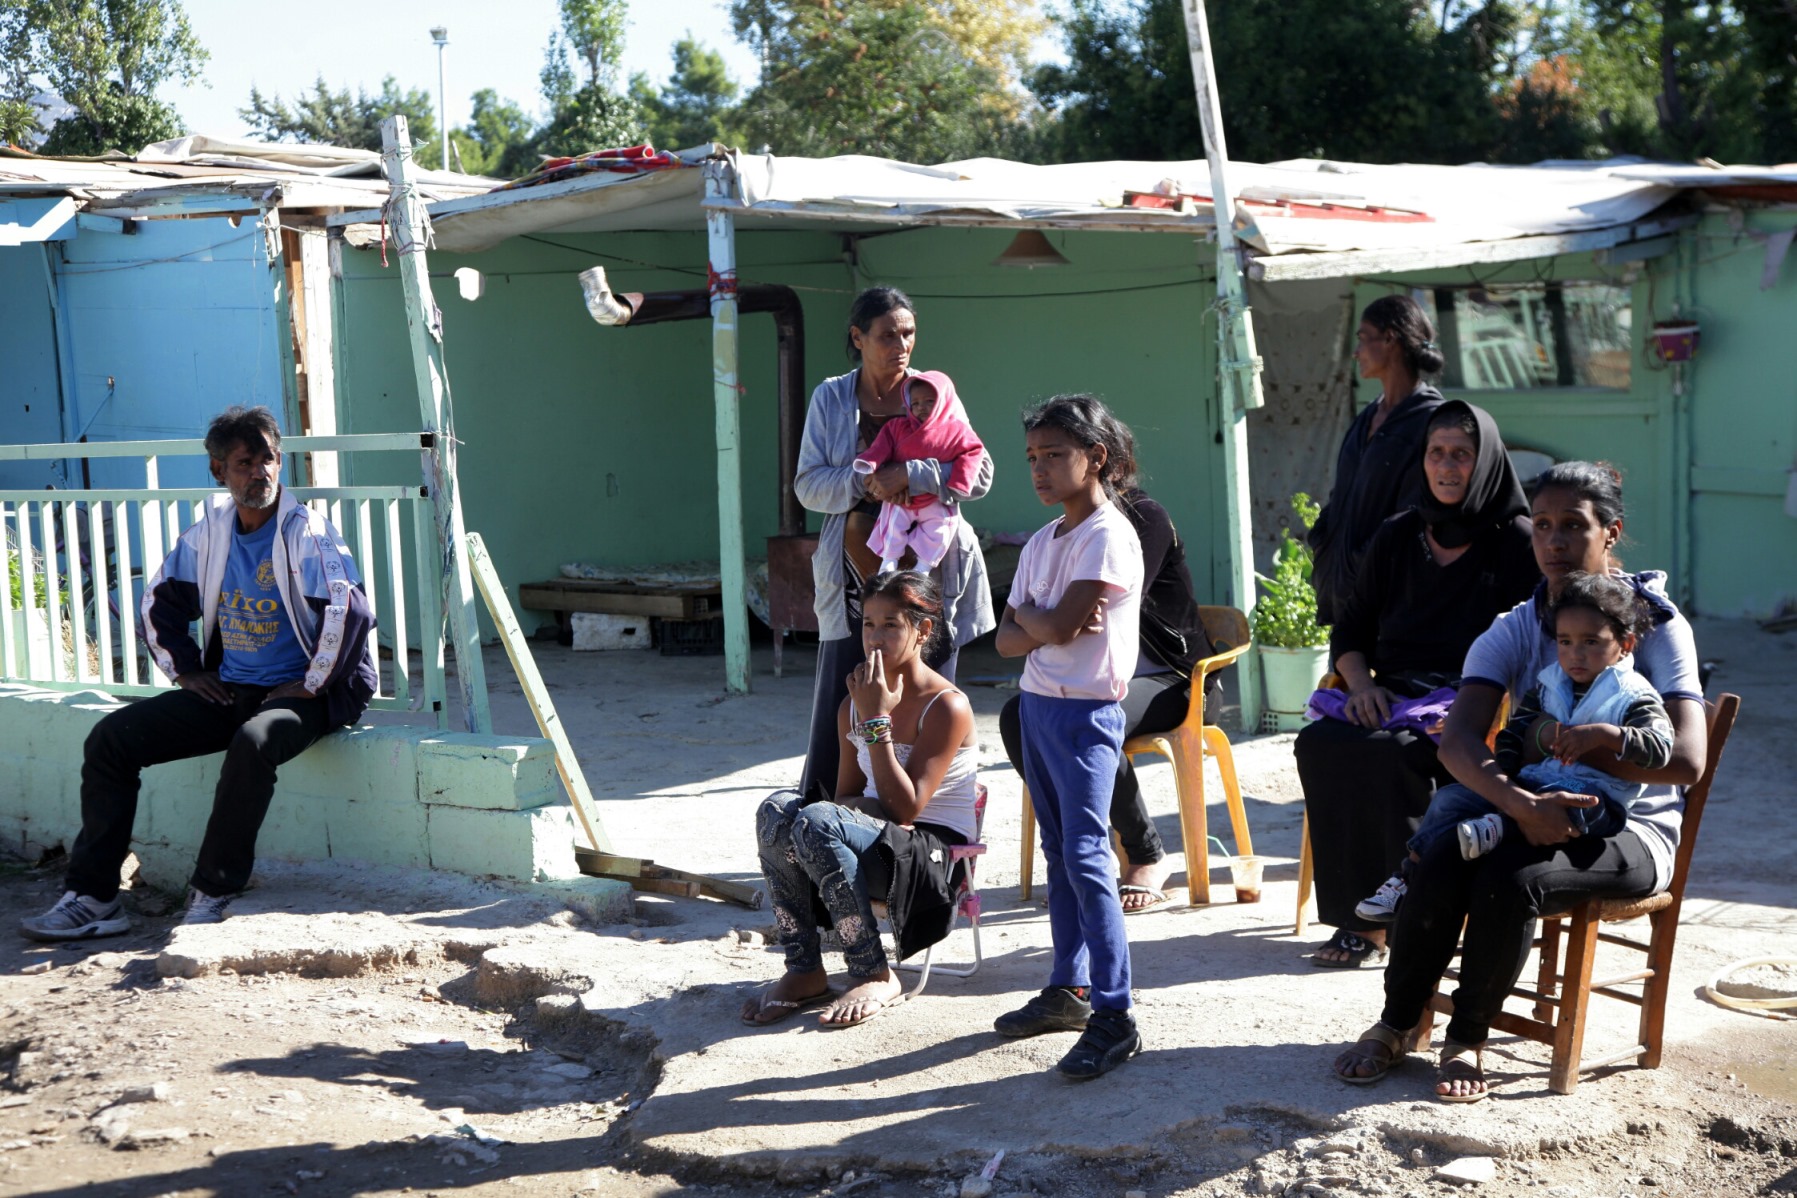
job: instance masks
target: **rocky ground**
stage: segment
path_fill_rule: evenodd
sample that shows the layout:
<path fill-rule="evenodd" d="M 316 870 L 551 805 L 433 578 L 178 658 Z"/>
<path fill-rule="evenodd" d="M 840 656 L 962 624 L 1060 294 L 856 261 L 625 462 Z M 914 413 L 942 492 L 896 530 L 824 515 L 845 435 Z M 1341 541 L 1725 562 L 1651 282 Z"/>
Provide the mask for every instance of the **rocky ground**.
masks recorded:
<path fill-rule="evenodd" d="M 396 870 L 268 862 L 224 926 L 175 929 L 177 879 L 141 878 L 127 896 L 137 926 L 128 937 L 61 948 L 0 939 L 0 1193 L 133 1195 L 654 1195 L 1064 1196 L 1537 1194 L 1563 1198 L 1797 1193 L 1797 1025 L 1724 1010 L 1698 996 L 1705 979 L 1744 956 L 1793 955 L 1793 839 L 1785 836 L 1793 750 L 1772 712 L 1792 709 L 1784 642 L 1710 635 L 1740 667 L 1727 688 L 1786 687 L 1749 697 L 1735 774 L 1704 829 L 1712 868 L 1693 881 L 1663 1068 L 1590 1074 L 1571 1098 L 1545 1094 L 1545 1051 L 1499 1037 L 1488 1059 L 1499 1093 L 1473 1108 L 1430 1102 L 1431 1060 L 1418 1056 L 1379 1087 L 1355 1090 L 1328 1078 L 1327 1058 L 1376 1014 L 1377 976 L 1316 972 L 1302 957 L 1322 935 L 1290 936 L 1297 816 L 1287 737 L 1244 740 L 1238 753 L 1258 849 L 1274 862 L 1262 905 L 1234 905 L 1218 875 L 1216 906 L 1170 910 L 1130 921 L 1147 1053 L 1123 1070 L 1082 1088 L 1046 1076 L 1062 1041 L 998 1042 L 989 1020 L 1039 983 L 1046 919 L 1016 894 L 1017 784 L 994 767 L 984 969 L 972 979 L 933 979 L 927 994 L 852 1032 L 741 1028 L 734 1009 L 778 970 L 762 914 L 703 900 L 638 899 L 635 925 L 591 926 L 558 895 Z M 632 698 L 616 676 L 592 680 L 590 659 L 544 662 L 561 694 L 603 696 L 563 705 L 574 735 L 631 796 L 605 808 L 612 837 L 669 864 L 750 878 L 747 812 L 790 762 L 766 760 L 766 736 L 802 714 L 808 678 L 758 679 L 756 697 L 722 704 L 700 665 L 682 691 L 663 675 Z M 0 869 L 0 929 L 52 902 L 61 887 L 55 862 Z M 652 753 L 656 720 L 690 729 L 689 707 L 742 734 Z M 1178 843 L 1163 777 L 1152 782 L 1161 824 Z M 975 691 L 984 733 L 1003 694 Z M 1771 993 L 1792 985 L 1776 972 L 1756 979 Z"/>

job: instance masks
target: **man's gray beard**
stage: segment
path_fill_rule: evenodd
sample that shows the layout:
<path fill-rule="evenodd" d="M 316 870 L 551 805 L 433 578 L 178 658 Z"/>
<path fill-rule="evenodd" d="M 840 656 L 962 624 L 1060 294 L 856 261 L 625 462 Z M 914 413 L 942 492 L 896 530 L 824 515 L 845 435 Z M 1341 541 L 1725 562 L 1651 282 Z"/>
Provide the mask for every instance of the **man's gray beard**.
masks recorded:
<path fill-rule="evenodd" d="M 273 506 L 278 501 L 279 491 L 278 486 L 270 486 L 267 490 L 264 497 L 259 500 L 251 497 L 253 493 L 247 486 L 241 494 L 233 492 L 233 498 L 239 505 L 252 510 L 263 510 Z"/>

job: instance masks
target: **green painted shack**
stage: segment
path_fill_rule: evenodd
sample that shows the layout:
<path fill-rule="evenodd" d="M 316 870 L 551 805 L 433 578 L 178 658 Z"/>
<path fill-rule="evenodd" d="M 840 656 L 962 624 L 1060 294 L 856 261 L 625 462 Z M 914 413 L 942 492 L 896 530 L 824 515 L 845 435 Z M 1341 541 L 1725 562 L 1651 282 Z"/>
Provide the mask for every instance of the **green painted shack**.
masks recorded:
<path fill-rule="evenodd" d="M 849 298 L 873 282 L 903 286 L 916 301 L 920 332 L 914 364 L 950 372 L 997 462 L 997 485 L 965 514 L 992 533 L 1027 533 L 1048 518 L 1024 483 L 1017 409 L 1057 391 L 1094 391 L 1112 403 L 1140 437 L 1145 483 L 1184 529 L 1199 589 L 1230 602 L 1231 548 L 1246 530 L 1263 569 L 1294 490 L 1326 494 L 1336 446 L 1355 406 L 1375 397 L 1351 378 L 1347 354 L 1359 306 L 1393 288 L 1411 292 L 1436 312 L 1450 360 L 1443 386 L 1491 409 L 1511 443 L 1556 458 L 1603 457 L 1626 473 L 1630 565 L 1667 569 L 1680 601 L 1708 615 L 1766 615 L 1797 601 L 1797 507 L 1788 494 L 1797 441 L 1797 269 L 1783 263 L 1797 222 L 1797 172 L 1613 163 L 1548 164 L 1535 168 L 1362 166 L 1332 163 L 1233 164 L 1267 404 L 1249 415 L 1250 530 L 1228 527 L 1216 357 L 1214 233 L 1203 162 L 1028 167 L 989 160 L 925 168 L 867 159 L 773 159 L 697 151 L 656 172 L 603 172 L 431 206 L 436 248 L 430 256 L 455 407 L 467 525 L 483 534 L 507 586 L 555 576 L 564 562 L 635 565 L 718 558 L 733 517 L 720 502 L 714 328 L 705 318 L 638 328 L 601 328 L 587 312 L 577 275 L 597 264 L 618 293 L 707 289 L 723 226 L 740 284 L 790 287 L 803 312 L 802 392 L 849 367 L 842 341 Z M 343 432 L 403 430 L 418 419 L 399 280 L 383 253 L 377 212 L 333 216 L 335 402 Z M 743 315 L 728 419 L 740 427 L 740 541 L 751 558 L 783 527 L 780 402 L 774 318 Z M 1013 265 L 1020 231 L 1044 233 L 1051 252 L 1031 268 Z"/>

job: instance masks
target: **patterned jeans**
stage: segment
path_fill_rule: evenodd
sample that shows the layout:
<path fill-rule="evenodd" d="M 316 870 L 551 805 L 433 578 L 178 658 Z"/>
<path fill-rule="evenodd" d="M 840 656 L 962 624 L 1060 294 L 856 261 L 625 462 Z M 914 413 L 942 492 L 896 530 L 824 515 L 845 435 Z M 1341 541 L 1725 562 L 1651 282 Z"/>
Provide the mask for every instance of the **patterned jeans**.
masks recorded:
<path fill-rule="evenodd" d="M 813 912 L 813 897 L 821 898 L 840 941 L 849 975 L 859 978 L 875 976 L 888 965 L 869 898 L 868 867 L 880 865 L 873 848 L 884 830 L 885 821 L 833 802 L 817 802 L 804 806 L 794 791 L 780 791 L 770 796 L 758 807 L 756 821 L 759 854 L 789 972 L 812 972 L 822 968 L 820 935 Z"/>

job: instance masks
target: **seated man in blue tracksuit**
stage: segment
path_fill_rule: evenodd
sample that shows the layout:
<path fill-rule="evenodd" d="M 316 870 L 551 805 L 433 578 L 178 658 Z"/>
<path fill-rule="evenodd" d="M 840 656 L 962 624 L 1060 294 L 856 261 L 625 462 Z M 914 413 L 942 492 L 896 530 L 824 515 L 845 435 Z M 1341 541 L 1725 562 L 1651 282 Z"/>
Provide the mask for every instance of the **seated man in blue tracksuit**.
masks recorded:
<path fill-rule="evenodd" d="M 375 623 L 345 542 L 328 520 L 296 502 L 280 484 L 281 432 L 267 407 L 232 407 L 212 420 L 205 441 L 214 478 L 230 492 L 208 500 L 202 517 L 184 533 L 144 590 L 141 632 L 158 666 L 180 688 L 130 704 L 104 717 L 86 741 L 81 785 L 82 827 L 69 856 L 64 897 L 45 914 L 20 921 L 23 935 L 37 940 L 68 940 L 122 933 L 130 927 L 118 896 L 121 869 L 129 850 L 143 767 L 223 751 L 225 756 L 190 888 L 185 923 L 217 923 L 250 879 L 258 833 L 273 795 L 277 769 L 329 732 L 358 718 L 377 686 L 371 634 Z"/>

